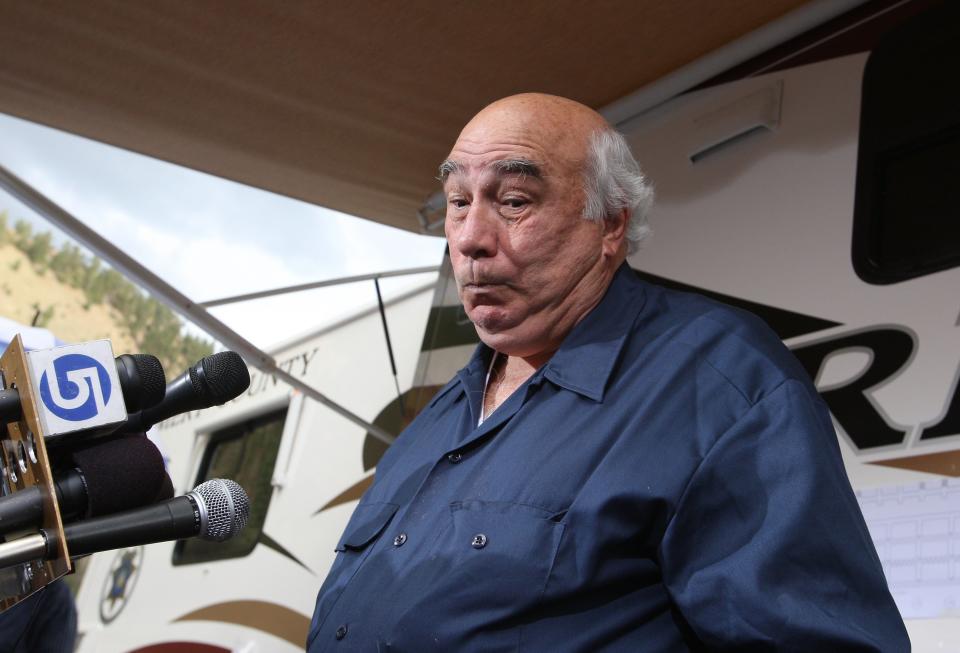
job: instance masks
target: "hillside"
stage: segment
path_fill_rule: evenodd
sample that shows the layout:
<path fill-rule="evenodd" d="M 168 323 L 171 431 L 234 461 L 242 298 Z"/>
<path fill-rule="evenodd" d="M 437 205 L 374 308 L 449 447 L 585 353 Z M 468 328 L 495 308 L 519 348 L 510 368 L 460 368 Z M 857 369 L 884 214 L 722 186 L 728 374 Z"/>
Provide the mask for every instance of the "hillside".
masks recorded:
<path fill-rule="evenodd" d="M 64 342 L 79 342 L 104 338 L 111 340 L 115 354 L 141 352 L 157 355 L 166 370 L 182 369 L 213 352 L 213 343 L 209 340 L 184 333 L 182 320 L 167 307 L 148 295 L 120 274 L 72 243 L 56 246 L 50 231 L 34 232 L 31 224 L 18 219 L 11 227 L 8 213 L 0 209 L 0 314 L 24 324 L 48 328 Z"/>
<path fill-rule="evenodd" d="M 45 315 L 40 326 L 50 329 L 59 339 L 71 343 L 106 338 L 111 340 L 115 355 L 137 352 L 136 344 L 116 310 L 104 304 L 89 305 L 84 292 L 60 282 L 50 270 L 40 273 L 34 269 L 26 255 L 11 244 L 0 244 L 0 315 L 30 326 L 38 310 Z"/>

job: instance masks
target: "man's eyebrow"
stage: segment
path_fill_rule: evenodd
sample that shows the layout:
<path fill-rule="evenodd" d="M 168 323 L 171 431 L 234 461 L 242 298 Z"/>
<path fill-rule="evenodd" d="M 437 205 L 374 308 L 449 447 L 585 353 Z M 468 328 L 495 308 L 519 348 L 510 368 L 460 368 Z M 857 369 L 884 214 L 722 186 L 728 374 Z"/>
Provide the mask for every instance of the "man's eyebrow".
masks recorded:
<path fill-rule="evenodd" d="M 495 172 L 499 175 L 519 175 L 536 179 L 543 179 L 543 175 L 539 166 L 531 160 L 525 159 L 505 159 L 496 161 L 491 164 Z"/>
<path fill-rule="evenodd" d="M 498 176 L 509 175 L 517 175 L 539 179 L 543 179 L 543 174 L 539 165 L 529 159 L 506 159 L 493 162 L 491 166 Z M 464 173 L 464 166 L 459 162 L 448 158 L 439 165 L 438 181 L 445 182 L 451 175 Z"/>
<path fill-rule="evenodd" d="M 451 159 L 446 159 L 439 165 L 439 170 L 438 181 L 445 182 L 450 175 L 462 173 L 463 167 L 461 163 Z"/>

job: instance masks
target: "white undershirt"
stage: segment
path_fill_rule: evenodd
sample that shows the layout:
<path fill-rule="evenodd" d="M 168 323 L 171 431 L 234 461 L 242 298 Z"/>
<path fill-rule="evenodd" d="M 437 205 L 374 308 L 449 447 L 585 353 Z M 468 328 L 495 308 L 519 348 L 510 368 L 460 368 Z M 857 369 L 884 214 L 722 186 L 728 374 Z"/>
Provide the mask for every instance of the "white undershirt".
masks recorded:
<path fill-rule="evenodd" d="M 481 399 L 480 413 L 477 426 L 479 427 L 487 417 L 485 414 L 485 400 L 492 372 L 499 356 L 499 352 L 494 351 L 485 379 L 484 390 Z"/>

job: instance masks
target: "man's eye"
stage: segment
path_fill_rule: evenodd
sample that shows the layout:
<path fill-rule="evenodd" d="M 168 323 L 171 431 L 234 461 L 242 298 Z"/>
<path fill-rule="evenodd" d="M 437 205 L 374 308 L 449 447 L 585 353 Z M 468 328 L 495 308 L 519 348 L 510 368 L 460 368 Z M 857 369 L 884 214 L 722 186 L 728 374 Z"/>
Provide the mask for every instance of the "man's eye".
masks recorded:
<path fill-rule="evenodd" d="M 469 204 L 466 200 L 462 198 L 452 198 L 448 200 L 448 204 L 452 207 L 459 209 L 465 208 Z"/>
<path fill-rule="evenodd" d="M 503 200 L 502 204 L 507 207 L 513 209 L 518 209 L 522 208 L 528 204 L 527 200 L 520 198 L 507 198 Z"/>

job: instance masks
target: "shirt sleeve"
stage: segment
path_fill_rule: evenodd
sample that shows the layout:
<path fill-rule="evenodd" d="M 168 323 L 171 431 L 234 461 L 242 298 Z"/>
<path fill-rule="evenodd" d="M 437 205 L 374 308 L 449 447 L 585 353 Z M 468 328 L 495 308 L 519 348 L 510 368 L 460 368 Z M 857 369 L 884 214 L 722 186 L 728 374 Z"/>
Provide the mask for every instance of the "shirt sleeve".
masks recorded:
<path fill-rule="evenodd" d="M 868 651 L 901 652 L 911 648 L 901 617 L 888 590 L 883 571 L 844 470 L 835 433 L 826 408 L 813 389 L 790 379 L 752 406 L 709 450 L 684 490 L 661 545 L 660 554 L 665 583 L 685 625 L 712 651 Z"/>

